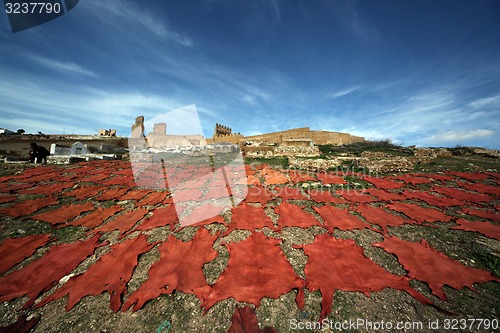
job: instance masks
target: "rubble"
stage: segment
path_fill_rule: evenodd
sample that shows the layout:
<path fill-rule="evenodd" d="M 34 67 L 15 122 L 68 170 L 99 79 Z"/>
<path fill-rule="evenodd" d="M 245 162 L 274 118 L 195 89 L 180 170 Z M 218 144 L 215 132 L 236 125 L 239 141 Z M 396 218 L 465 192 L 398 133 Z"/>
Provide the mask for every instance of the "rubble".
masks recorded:
<path fill-rule="evenodd" d="M 412 163 L 417 164 L 428 164 L 433 162 L 437 157 L 437 155 L 433 148 L 415 148 L 414 151 L 414 156 L 408 158 Z"/>
<path fill-rule="evenodd" d="M 484 155 L 491 157 L 499 158 L 500 156 L 500 150 L 494 150 L 483 148 L 476 148 L 473 150 L 475 154 L 479 154 Z"/>
<path fill-rule="evenodd" d="M 415 155 L 409 158 L 410 161 L 416 164 L 429 164 L 435 161 L 436 158 L 449 158 L 453 156 L 452 152 L 446 148 L 410 148 Z"/>
<path fill-rule="evenodd" d="M 302 159 L 293 157 L 289 157 L 289 166 L 293 168 L 304 169 L 308 169 L 325 170 L 337 167 L 341 165 L 341 160 L 337 159 Z"/>
<path fill-rule="evenodd" d="M 435 148 L 435 152 L 437 157 L 440 158 L 451 158 L 453 155 L 451 151 L 449 149 L 445 148 Z"/>
<path fill-rule="evenodd" d="M 239 146 L 232 144 L 208 144 L 210 145 L 198 146 L 194 145 L 190 146 L 157 147 L 147 147 L 140 149 L 131 150 L 129 153 L 130 162 L 152 162 L 161 160 L 168 156 L 178 156 L 201 157 L 206 157 L 216 155 L 220 155 L 229 154 L 234 157 L 239 151 Z"/>
<path fill-rule="evenodd" d="M 368 152 L 366 151 L 362 153 L 360 158 L 356 159 L 356 165 L 367 169 L 372 172 L 380 172 L 384 173 L 393 172 L 405 172 L 410 171 L 414 169 L 414 165 L 407 157 L 396 156 L 381 152 Z"/>
<path fill-rule="evenodd" d="M 312 157 L 319 156 L 320 152 L 317 146 L 291 146 L 279 145 L 281 146 L 275 148 L 274 153 L 275 156 L 285 156 L 306 157 Z"/>

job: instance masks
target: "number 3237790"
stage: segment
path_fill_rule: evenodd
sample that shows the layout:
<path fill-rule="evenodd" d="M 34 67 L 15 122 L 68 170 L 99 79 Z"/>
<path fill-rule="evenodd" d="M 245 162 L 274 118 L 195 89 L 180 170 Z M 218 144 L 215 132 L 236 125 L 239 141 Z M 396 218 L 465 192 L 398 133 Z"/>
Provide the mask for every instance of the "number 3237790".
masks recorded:
<path fill-rule="evenodd" d="M 28 2 L 24 3 L 5 3 L 6 9 L 6 14 L 49 14 L 56 13 L 56 14 L 61 12 L 61 7 L 60 3 L 56 3 L 52 4 L 53 3 L 39 2 Z"/>

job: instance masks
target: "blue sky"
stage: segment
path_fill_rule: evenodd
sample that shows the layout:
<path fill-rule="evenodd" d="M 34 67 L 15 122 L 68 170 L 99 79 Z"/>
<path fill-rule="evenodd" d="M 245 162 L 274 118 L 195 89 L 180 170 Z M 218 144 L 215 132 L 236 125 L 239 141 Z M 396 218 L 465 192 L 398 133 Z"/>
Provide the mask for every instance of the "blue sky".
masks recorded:
<path fill-rule="evenodd" d="M 22 127 L 28 132 L 63 133 L 95 133 L 98 128 L 116 128 L 119 135 L 127 136 L 137 114 L 150 119 L 183 106 L 195 104 L 206 136 L 211 136 L 216 122 L 232 127 L 234 131 L 248 135 L 308 126 L 312 129 L 346 132 L 372 139 L 391 139 L 404 145 L 439 146 L 472 145 L 500 149 L 500 1 L 337 1 L 303 0 L 235 1 L 224 0 L 182 1 L 82 0 L 72 11 L 46 24 L 13 34 L 5 13 L 0 13 L 0 126 L 15 130 Z"/>

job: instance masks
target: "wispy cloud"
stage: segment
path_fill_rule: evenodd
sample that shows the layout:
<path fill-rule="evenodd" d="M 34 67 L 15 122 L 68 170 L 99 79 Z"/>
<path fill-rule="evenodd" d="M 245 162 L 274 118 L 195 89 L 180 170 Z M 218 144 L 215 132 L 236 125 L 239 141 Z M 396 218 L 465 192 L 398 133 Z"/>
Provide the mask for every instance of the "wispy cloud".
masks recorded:
<path fill-rule="evenodd" d="M 78 133 L 94 133 L 95 129 L 102 128 L 116 128 L 120 130 L 120 135 L 129 135 L 128 130 L 137 115 L 143 115 L 150 119 L 157 115 L 183 106 L 182 102 L 173 98 L 169 98 L 150 93 L 146 93 L 135 90 L 125 91 L 101 90 L 80 86 L 77 92 L 60 87 L 55 87 L 38 82 L 35 77 L 27 77 L 16 79 L 11 77 L 8 81 L 0 78 L 0 99 L 2 103 L 0 107 L 0 112 L 8 121 L 7 127 L 16 128 L 24 126 L 28 132 L 49 131 L 61 132 L 63 127 L 76 129 Z M 27 118 L 31 119 L 29 123 L 23 120 Z"/>
<path fill-rule="evenodd" d="M 327 95 L 327 98 L 331 99 L 335 99 L 349 94 L 359 89 L 361 87 L 358 85 L 349 88 L 334 92 Z"/>
<path fill-rule="evenodd" d="M 104 1 L 98 0 L 90 0 L 88 4 L 95 8 L 94 13 L 100 16 L 105 16 L 109 19 L 110 14 L 117 18 L 127 22 L 127 24 L 135 24 L 140 26 L 160 38 L 171 40 L 181 45 L 188 47 L 193 47 L 193 41 L 189 37 L 178 32 L 169 27 L 166 21 L 161 19 L 143 7 L 140 7 L 134 2 L 126 0 Z"/>
<path fill-rule="evenodd" d="M 370 26 L 364 21 L 363 21 L 355 7 L 355 2 L 351 1 L 340 1 L 338 2 L 328 3 L 332 11 L 333 16 L 336 22 L 342 27 L 348 31 L 352 34 L 366 39 L 372 39 L 377 36 L 377 32 L 375 28 Z"/>
<path fill-rule="evenodd" d="M 278 0 L 270 0 L 270 3 L 273 9 L 277 19 L 280 20 L 281 18 L 281 14 L 279 6 L 279 4 Z"/>
<path fill-rule="evenodd" d="M 28 58 L 52 70 L 57 70 L 57 71 L 74 73 L 88 76 L 97 77 L 97 74 L 73 62 L 67 61 L 68 62 L 63 62 L 50 59 L 41 56 L 35 55 L 29 55 Z"/>
<path fill-rule="evenodd" d="M 496 96 L 482 98 L 475 100 L 469 104 L 472 107 L 476 109 L 479 108 L 483 107 L 492 106 L 498 108 L 500 108 L 500 94 Z"/>
<path fill-rule="evenodd" d="M 437 134 L 430 137 L 425 140 L 431 144 L 450 143 L 458 143 L 470 140 L 492 136 L 496 134 L 496 132 L 492 130 L 482 129 L 478 129 L 476 130 L 463 130 L 449 131 Z"/>

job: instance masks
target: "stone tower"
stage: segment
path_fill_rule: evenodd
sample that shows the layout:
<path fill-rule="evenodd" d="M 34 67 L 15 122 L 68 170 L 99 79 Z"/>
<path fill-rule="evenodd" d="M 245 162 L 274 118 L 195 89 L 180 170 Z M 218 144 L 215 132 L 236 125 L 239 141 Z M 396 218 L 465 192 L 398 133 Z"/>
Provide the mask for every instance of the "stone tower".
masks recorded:
<path fill-rule="evenodd" d="M 144 137 L 144 116 L 137 116 L 135 120 L 135 122 L 132 126 L 131 130 L 132 130 L 131 138 L 140 138 Z"/>

